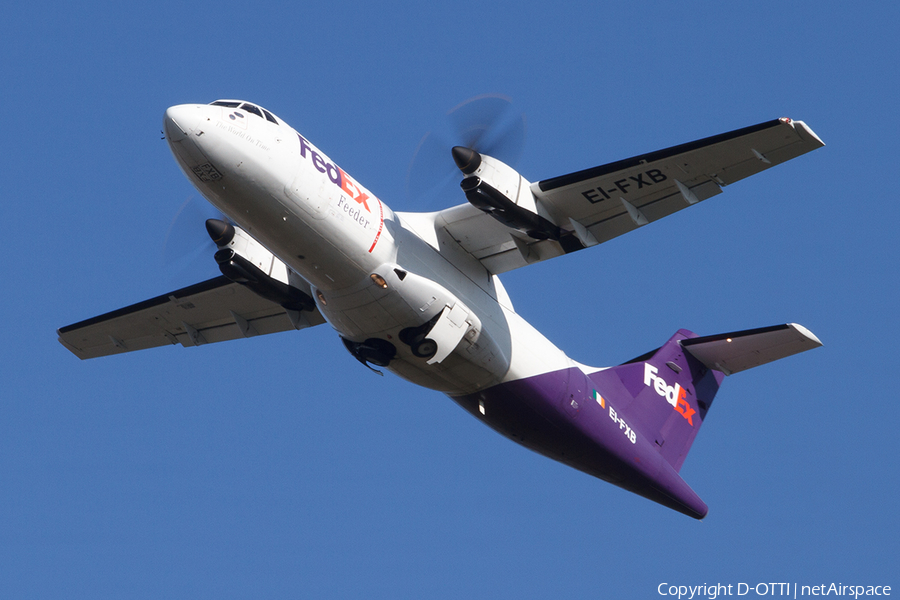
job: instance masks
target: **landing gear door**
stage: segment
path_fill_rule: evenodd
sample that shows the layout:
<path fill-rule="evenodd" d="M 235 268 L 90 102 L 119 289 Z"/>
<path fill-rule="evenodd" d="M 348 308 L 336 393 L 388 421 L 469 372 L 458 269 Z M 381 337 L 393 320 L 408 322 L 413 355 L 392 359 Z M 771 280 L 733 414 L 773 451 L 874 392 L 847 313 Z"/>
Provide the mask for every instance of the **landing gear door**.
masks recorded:
<path fill-rule="evenodd" d="M 427 336 L 437 344 L 437 352 L 426 363 L 431 364 L 439 363 L 452 353 L 468 330 L 468 312 L 457 303 L 453 308 L 445 307 L 438 320 Z"/>

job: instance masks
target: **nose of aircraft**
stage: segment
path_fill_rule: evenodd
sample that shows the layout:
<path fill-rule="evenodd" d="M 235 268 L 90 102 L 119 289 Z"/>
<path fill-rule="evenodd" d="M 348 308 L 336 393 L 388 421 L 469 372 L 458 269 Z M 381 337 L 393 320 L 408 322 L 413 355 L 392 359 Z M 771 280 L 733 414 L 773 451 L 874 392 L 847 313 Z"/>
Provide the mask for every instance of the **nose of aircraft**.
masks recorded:
<path fill-rule="evenodd" d="M 190 135 L 196 133 L 203 117 L 200 105 L 183 104 L 170 107 L 166 110 L 164 118 L 164 127 L 166 138 L 170 143 L 179 142 Z"/>

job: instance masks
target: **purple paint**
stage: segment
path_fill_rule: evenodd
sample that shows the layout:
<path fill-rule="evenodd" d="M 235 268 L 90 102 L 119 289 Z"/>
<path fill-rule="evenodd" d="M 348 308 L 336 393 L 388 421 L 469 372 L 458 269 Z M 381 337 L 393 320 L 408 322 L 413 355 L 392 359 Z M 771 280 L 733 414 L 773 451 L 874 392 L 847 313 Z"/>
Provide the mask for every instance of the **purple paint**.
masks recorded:
<path fill-rule="evenodd" d="M 724 376 L 719 371 L 711 371 L 682 349 L 678 341 L 696 336 L 692 332 L 681 330 L 659 349 L 634 361 L 586 376 L 579 368 L 570 368 L 499 385 L 475 394 L 453 398 L 458 404 L 499 432 L 525 447 L 695 518 L 702 519 L 707 513 L 707 507 L 678 473 Z"/>

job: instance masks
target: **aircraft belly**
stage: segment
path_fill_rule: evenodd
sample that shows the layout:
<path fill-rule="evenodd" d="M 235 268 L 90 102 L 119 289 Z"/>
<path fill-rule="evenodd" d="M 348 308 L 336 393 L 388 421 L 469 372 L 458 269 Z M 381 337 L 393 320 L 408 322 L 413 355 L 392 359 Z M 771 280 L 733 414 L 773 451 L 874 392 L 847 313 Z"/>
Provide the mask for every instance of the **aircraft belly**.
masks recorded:
<path fill-rule="evenodd" d="M 481 421 L 512 440 L 543 455 L 696 518 L 706 515 L 706 506 L 654 448 L 653 441 L 616 418 L 615 399 L 603 398 L 602 403 L 591 382 L 579 368 L 572 367 L 514 381 L 506 382 L 472 394 L 451 396 L 453 400 Z"/>
<path fill-rule="evenodd" d="M 494 323 L 488 331 L 474 310 L 439 283 L 388 263 L 375 269 L 373 273 L 383 277 L 384 286 L 376 284 L 368 275 L 344 293 L 324 293 L 327 304 L 318 306 L 320 311 L 344 338 L 359 343 L 373 338 L 390 342 L 396 349 L 396 353 L 387 368 L 403 378 L 420 385 L 446 393 L 468 393 L 496 384 L 508 371 L 508 361 L 496 341 L 497 331 Z M 426 327 L 422 332 L 431 332 L 426 328 L 444 314 L 449 314 L 461 328 L 462 337 L 454 340 L 452 347 L 443 348 L 449 353 L 438 361 L 430 361 L 429 357 L 415 356 L 409 342 L 408 329 Z"/>
<path fill-rule="evenodd" d="M 353 323 L 359 334 L 368 337 L 392 329 L 399 328 L 401 322 L 397 320 L 391 312 L 383 308 L 379 302 L 375 301 L 351 310 L 344 311 L 343 316 Z"/>
<path fill-rule="evenodd" d="M 389 365 L 389 370 L 401 378 L 421 386 L 450 395 L 471 393 L 479 389 L 487 387 L 497 381 L 497 374 L 480 362 L 474 362 L 463 354 L 453 353 L 439 365 L 427 365 L 424 360 L 412 356 L 396 359 Z"/>

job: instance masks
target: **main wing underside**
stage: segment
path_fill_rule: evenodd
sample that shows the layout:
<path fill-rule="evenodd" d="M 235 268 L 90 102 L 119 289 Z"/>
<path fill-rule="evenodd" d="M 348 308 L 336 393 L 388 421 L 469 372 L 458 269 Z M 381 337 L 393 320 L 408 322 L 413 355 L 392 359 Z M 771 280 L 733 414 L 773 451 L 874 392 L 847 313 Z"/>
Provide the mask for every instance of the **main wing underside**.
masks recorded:
<path fill-rule="evenodd" d="M 449 236 L 493 273 L 497 274 L 601 243 L 721 193 L 722 187 L 825 145 L 805 123 L 788 119 L 779 119 L 558 177 L 532 183 L 531 189 L 537 201 L 550 219 L 565 231 L 561 240 L 535 240 L 517 231 L 512 230 L 468 203 L 435 213 L 433 222 L 438 237 Z"/>
<path fill-rule="evenodd" d="M 221 276 L 146 301 L 59 329 L 59 341 L 81 359 L 85 359 L 173 344 L 193 346 L 239 338 L 305 328 L 326 322 L 319 312 L 299 312 L 286 310 L 278 304 L 264 298 L 243 286 Z"/>

